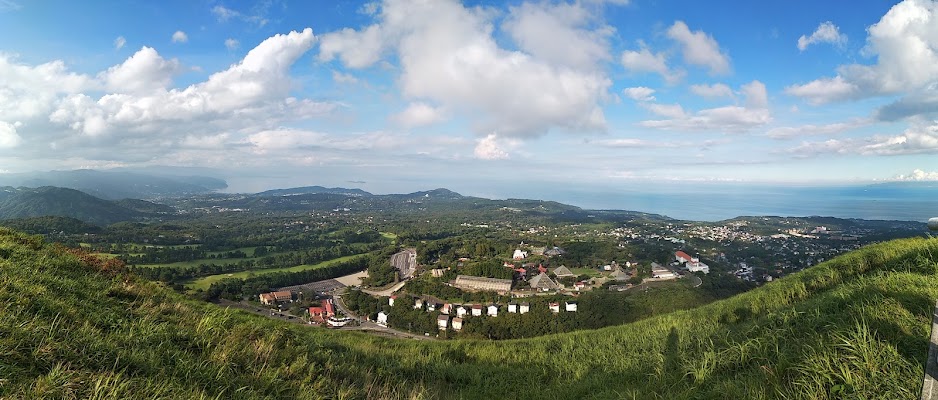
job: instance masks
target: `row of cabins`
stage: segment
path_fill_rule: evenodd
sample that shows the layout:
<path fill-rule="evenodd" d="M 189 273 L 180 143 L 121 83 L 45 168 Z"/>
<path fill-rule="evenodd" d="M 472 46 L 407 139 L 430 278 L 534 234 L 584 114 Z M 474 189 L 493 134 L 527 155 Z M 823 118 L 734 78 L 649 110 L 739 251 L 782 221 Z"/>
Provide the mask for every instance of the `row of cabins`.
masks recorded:
<path fill-rule="evenodd" d="M 445 330 L 452 326 L 452 330 L 460 331 L 464 323 L 463 317 L 468 315 L 477 316 L 482 316 L 485 308 L 485 315 L 495 317 L 498 315 L 499 309 L 498 305 L 490 305 L 486 307 L 480 304 L 474 304 L 467 307 L 463 305 L 455 305 L 447 303 L 440 308 L 441 315 L 438 316 L 437 321 L 439 330 Z M 508 313 L 515 313 L 524 314 L 530 312 L 530 304 L 526 302 L 518 304 L 516 303 L 508 303 Z M 387 326 L 389 314 L 382 311 L 378 313 L 376 322 L 381 325 Z M 564 310 L 568 312 L 577 312 L 577 302 L 565 302 L 564 306 Z M 559 313 L 561 309 L 560 302 L 550 302 L 549 309 L 555 313 Z M 422 308 L 424 304 L 421 299 L 416 299 L 414 309 Z M 435 311 L 435 305 L 428 304 L 427 311 Z M 456 317 L 451 318 L 451 314 L 455 309 Z"/>

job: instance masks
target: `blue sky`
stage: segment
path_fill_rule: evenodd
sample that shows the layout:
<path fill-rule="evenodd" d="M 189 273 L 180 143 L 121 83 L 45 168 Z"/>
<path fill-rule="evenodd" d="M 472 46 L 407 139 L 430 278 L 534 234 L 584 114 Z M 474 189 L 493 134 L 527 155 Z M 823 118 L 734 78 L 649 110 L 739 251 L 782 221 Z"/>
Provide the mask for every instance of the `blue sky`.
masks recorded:
<path fill-rule="evenodd" d="M 573 185 L 606 191 L 670 181 L 825 184 L 895 180 L 937 180 L 938 169 L 938 2 L 927 0 L 892 2 L 583 0 L 571 2 L 424 1 L 342 2 L 127 1 L 99 2 L 0 0 L 0 172 L 60 169 L 169 166 L 207 167 L 231 182 L 233 191 L 316 184 L 359 187 L 376 192 L 403 192 L 438 187 L 492 197 L 523 196 L 528 189 Z"/>

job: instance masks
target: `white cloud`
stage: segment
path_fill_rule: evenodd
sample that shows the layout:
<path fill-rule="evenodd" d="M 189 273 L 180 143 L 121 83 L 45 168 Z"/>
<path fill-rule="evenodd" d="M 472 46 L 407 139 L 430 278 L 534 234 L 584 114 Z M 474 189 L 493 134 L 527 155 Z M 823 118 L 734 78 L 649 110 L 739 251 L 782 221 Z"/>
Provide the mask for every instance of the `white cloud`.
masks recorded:
<path fill-rule="evenodd" d="M 855 139 L 829 140 L 822 142 L 806 142 L 788 151 L 800 157 L 805 157 L 828 153 L 889 156 L 915 154 L 938 154 L 938 122 L 930 125 L 914 125 L 899 135 L 877 135 L 863 139 Z"/>
<path fill-rule="evenodd" d="M 79 93 L 85 90 L 95 90 L 100 88 L 98 82 L 93 78 L 86 75 L 69 72 L 62 61 L 54 61 L 34 66 L 19 64 L 10 56 L 0 52 L 0 120 L 27 121 L 34 118 L 46 116 L 58 100 L 62 94 L 70 94 Z"/>
<path fill-rule="evenodd" d="M 332 76 L 333 80 L 337 83 L 348 84 L 355 84 L 360 81 L 354 76 L 350 74 L 341 72 L 336 70 L 332 70 Z"/>
<path fill-rule="evenodd" d="M 168 87 L 172 82 L 172 77 L 180 70 L 180 65 L 177 59 L 166 60 L 161 57 L 154 48 L 144 47 L 126 60 L 122 64 L 111 67 L 98 76 L 106 84 L 106 88 L 116 93 L 137 93 L 150 92 Z"/>
<path fill-rule="evenodd" d="M 663 142 L 651 141 L 643 139 L 629 138 L 621 138 L 619 139 L 611 139 L 595 141 L 594 143 L 603 147 L 620 148 L 666 148 L 687 147 L 692 145 L 690 143 L 670 142 Z"/>
<path fill-rule="evenodd" d="M 764 84 L 758 81 L 753 81 L 742 86 L 739 91 L 744 95 L 745 106 L 734 105 L 700 110 L 695 113 L 688 113 L 679 104 L 669 105 L 649 103 L 642 105 L 653 113 L 667 119 L 646 120 L 639 123 L 640 126 L 665 130 L 698 131 L 743 132 L 768 123 L 772 120 L 768 105 L 767 93 Z"/>
<path fill-rule="evenodd" d="M 232 19 L 237 19 L 257 25 L 259 27 L 265 26 L 269 21 L 266 14 L 271 2 L 257 2 L 252 12 L 246 14 L 230 8 L 225 7 L 221 5 L 217 5 L 211 9 L 212 14 L 214 14 L 219 22 L 226 22 Z"/>
<path fill-rule="evenodd" d="M 0 12 L 13 11 L 19 11 L 22 7 L 18 2 L 11 0 L 0 0 Z"/>
<path fill-rule="evenodd" d="M 847 81 L 842 76 L 838 76 L 834 78 L 824 78 L 813 81 L 803 85 L 796 85 L 790 86 L 785 89 L 785 93 L 795 96 L 805 98 L 809 103 L 817 105 L 856 97 L 861 91 L 857 85 Z"/>
<path fill-rule="evenodd" d="M 691 92 L 699 96 L 707 98 L 716 98 L 727 97 L 732 98 L 734 95 L 733 91 L 728 85 L 721 83 L 711 84 L 713 85 L 699 84 L 691 85 L 690 88 Z"/>
<path fill-rule="evenodd" d="M 901 174 L 897 175 L 893 177 L 889 180 L 898 181 L 938 181 L 938 171 L 932 171 L 928 172 L 921 169 L 915 169 L 909 175 Z"/>
<path fill-rule="evenodd" d="M 682 21 L 677 21 L 667 30 L 667 36 L 672 39 L 680 43 L 682 47 L 682 54 L 685 61 L 690 64 L 702 66 L 709 68 L 711 74 L 724 74 L 730 72 L 730 64 L 729 57 L 721 51 L 719 45 L 713 37 L 702 31 L 691 32 L 688 26 Z"/>
<path fill-rule="evenodd" d="M 239 41 L 235 39 L 231 38 L 227 38 L 224 42 L 225 47 L 229 50 L 233 50 L 237 49 L 240 45 Z"/>
<path fill-rule="evenodd" d="M 921 91 L 938 82 L 938 23 L 938 2 L 927 0 L 906 0 L 894 6 L 875 24 L 868 28 L 867 43 L 863 53 L 876 59 L 876 63 L 871 65 L 855 64 L 842 65 L 837 70 L 838 74 L 832 78 L 823 78 L 801 85 L 792 85 L 785 90 L 789 94 L 804 98 L 814 104 L 843 100 L 849 100 L 907 92 Z"/>
<path fill-rule="evenodd" d="M 217 5 L 211 9 L 212 12 L 217 18 L 221 23 L 227 21 L 232 18 L 240 16 L 240 13 L 234 10 L 225 7 L 220 5 Z"/>
<path fill-rule="evenodd" d="M 640 41 L 639 43 L 640 47 L 639 51 L 629 50 L 624 51 L 621 56 L 621 64 L 628 70 L 634 73 L 645 73 L 649 72 L 656 73 L 662 76 L 668 84 L 673 84 L 683 79 L 685 72 L 681 70 L 673 70 L 667 66 L 666 55 L 662 52 L 656 53 L 652 53 L 645 43 Z"/>
<path fill-rule="evenodd" d="M 583 70 L 587 70 L 600 67 L 602 62 L 610 59 L 608 48 L 608 37 L 615 31 L 607 25 L 601 25 L 593 29 L 588 28 L 593 17 L 583 4 L 579 3 L 566 4 L 530 3 L 526 2 L 516 7 L 510 7 L 509 15 L 502 27 L 511 36 L 521 49 L 531 55 L 554 65 L 561 65 Z"/>
<path fill-rule="evenodd" d="M 285 35 L 279 34 L 267 39 L 249 52 L 242 61 L 226 70 L 212 74 L 207 81 L 191 85 L 184 89 L 158 90 L 160 84 L 145 88 L 153 92 L 143 94 L 139 92 L 107 94 L 96 100 L 86 94 L 74 94 L 65 99 L 50 117 L 50 121 L 90 135 L 100 135 L 119 128 L 135 131 L 145 131 L 158 128 L 171 129 L 173 123 L 184 124 L 188 121 L 236 120 L 247 119 L 309 118 L 329 111 L 333 106 L 308 100 L 289 97 L 292 84 L 288 74 L 291 65 L 312 46 L 315 39 L 310 28 L 300 32 L 292 32 Z M 126 68 L 132 59 L 102 75 L 107 77 L 120 76 L 117 72 L 139 70 L 148 71 L 156 77 L 166 77 L 167 68 L 157 68 L 165 63 L 154 51 L 135 69 Z M 112 82 L 136 82 L 128 72 L 127 79 Z"/>
<path fill-rule="evenodd" d="M 846 131 L 868 125 L 870 121 L 866 119 L 856 119 L 851 121 L 820 125 L 808 124 L 795 127 L 780 127 L 771 129 L 766 132 L 766 136 L 775 139 L 787 139 L 806 136 L 818 136 L 839 134 Z"/>
<path fill-rule="evenodd" d="M 768 99 L 766 87 L 762 82 L 756 80 L 741 86 L 740 91 L 746 99 L 746 108 L 757 109 L 763 109 L 768 107 Z"/>
<path fill-rule="evenodd" d="M 839 28 L 831 22 L 827 21 L 820 24 L 814 32 L 809 36 L 802 35 L 798 40 L 797 46 L 800 51 L 804 51 L 809 45 L 819 43 L 829 43 L 842 48 L 846 43 L 848 39 L 845 34 L 840 33 Z"/>
<path fill-rule="evenodd" d="M 656 100 L 654 96 L 655 90 L 647 87 L 632 87 L 623 89 L 623 93 L 628 97 L 634 100 L 638 101 L 647 102 Z"/>
<path fill-rule="evenodd" d="M 416 102 L 410 104 L 406 109 L 392 118 L 398 124 L 408 128 L 425 126 L 440 122 L 445 120 L 445 113 L 440 108 L 436 108 L 422 102 Z"/>
<path fill-rule="evenodd" d="M 118 36 L 114 41 L 113 43 L 116 51 L 124 47 L 126 43 L 126 39 L 122 36 Z"/>
<path fill-rule="evenodd" d="M 172 42 L 177 43 L 185 43 L 188 41 L 188 37 L 186 33 L 182 31 L 177 31 L 173 33 L 172 38 Z"/>
<path fill-rule="evenodd" d="M 547 52 L 538 56 L 527 52 L 506 50 L 498 45 L 493 35 L 495 14 L 485 8 L 467 8 L 453 0 L 414 3 L 400 0 L 387 0 L 381 5 L 377 23 L 359 30 L 346 29 L 322 35 L 319 60 L 330 61 L 337 57 L 349 68 L 363 68 L 375 65 L 386 52 L 393 52 L 400 63 L 398 82 L 404 97 L 410 100 L 434 103 L 451 112 L 462 114 L 474 122 L 476 132 L 498 131 L 500 135 L 517 137 L 538 135 L 557 127 L 575 131 L 594 131 L 605 129 L 605 118 L 599 105 L 608 95 L 607 90 L 612 84 L 602 71 L 573 68 L 570 63 L 558 64 Z M 583 29 L 572 28 L 568 21 L 546 19 L 559 24 L 556 28 Z M 566 43 L 556 43 L 566 49 Z"/>
<path fill-rule="evenodd" d="M 506 144 L 500 141 L 497 134 L 493 133 L 483 138 L 478 140 L 474 152 L 474 156 L 479 159 L 488 160 L 496 160 L 509 159 L 510 157 L 507 151 L 505 150 Z M 508 144 L 509 148 L 512 145 Z"/>
<path fill-rule="evenodd" d="M 0 149 L 7 149 L 17 147 L 21 142 L 21 137 L 18 135 L 16 127 L 12 124 L 0 120 Z"/>

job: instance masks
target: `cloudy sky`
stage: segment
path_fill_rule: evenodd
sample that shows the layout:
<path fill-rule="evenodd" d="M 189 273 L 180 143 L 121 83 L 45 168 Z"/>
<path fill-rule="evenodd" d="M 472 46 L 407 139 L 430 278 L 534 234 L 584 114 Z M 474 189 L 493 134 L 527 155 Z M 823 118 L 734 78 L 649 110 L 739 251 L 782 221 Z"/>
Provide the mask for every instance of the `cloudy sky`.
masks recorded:
<path fill-rule="evenodd" d="M 210 168 L 229 180 L 236 191 L 315 184 L 360 187 L 380 193 L 411 191 L 443 186 L 472 194 L 504 198 L 528 187 L 593 186 L 605 190 L 668 181 L 717 181 L 823 183 L 938 178 L 938 2 L 930 0 L 882 1 L 810 1 L 584 0 L 568 2 L 396 0 L 368 3 L 317 1 L 106 1 L 0 0 L 0 172 L 85 168 L 181 166 Z"/>

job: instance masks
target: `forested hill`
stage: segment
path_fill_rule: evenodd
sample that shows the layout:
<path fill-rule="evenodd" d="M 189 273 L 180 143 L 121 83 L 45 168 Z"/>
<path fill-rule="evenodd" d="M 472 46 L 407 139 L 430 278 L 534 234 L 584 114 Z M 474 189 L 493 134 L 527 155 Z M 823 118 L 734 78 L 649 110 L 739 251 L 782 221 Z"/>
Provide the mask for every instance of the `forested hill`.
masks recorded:
<path fill-rule="evenodd" d="M 140 200 L 111 201 L 98 198 L 77 190 L 57 187 L 24 188 L 0 187 L 0 220 L 19 218 L 50 216 L 71 217 L 85 222 L 103 226 L 120 221 L 124 221 L 146 216 L 157 211 L 164 213 L 173 210 L 164 206 Z"/>
<path fill-rule="evenodd" d="M 0 377 L 0 398 L 396 398 L 531 399 L 633 398 L 806 399 L 833 398 L 916 399 L 921 388 L 934 298 L 938 298 L 938 239 L 906 239 L 869 246 L 729 299 L 620 326 L 513 341 L 456 340 L 433 342 L 391 339 L 291 324 L 199 302 L 122 271 L 115 262 L 66 253 L 59 247 L 42 244 L 39 238 L 0 229 Z"/>
<path fill-rule="evenodd" d="M 84 170 L 38 172 L 26 173 L 0 174 L 0 186 L 28 187 L 32 188 L 51 186 L 75 189 L 100 198 L 114 200 L 128 198 L 141 198 L 148 199 L 172 196 L 185 196 L 210 192 L 226 188 L 228 184 L 223 180 L 204 176 L 178 175 L 163 173 L 84 169 Z"/>

